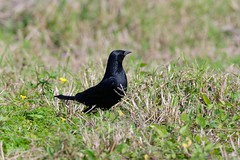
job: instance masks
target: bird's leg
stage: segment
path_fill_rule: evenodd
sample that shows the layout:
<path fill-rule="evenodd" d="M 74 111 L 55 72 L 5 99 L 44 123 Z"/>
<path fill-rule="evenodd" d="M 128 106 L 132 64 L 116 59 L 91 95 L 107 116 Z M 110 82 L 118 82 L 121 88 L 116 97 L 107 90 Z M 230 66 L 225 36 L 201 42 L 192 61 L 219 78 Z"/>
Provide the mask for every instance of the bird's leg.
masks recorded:
<path fill-rule="evenodd" d="M 88 107 L 82 111 L 85 113 L 89 113 L 96 107 L 94 106 L 90 107 Z"/>

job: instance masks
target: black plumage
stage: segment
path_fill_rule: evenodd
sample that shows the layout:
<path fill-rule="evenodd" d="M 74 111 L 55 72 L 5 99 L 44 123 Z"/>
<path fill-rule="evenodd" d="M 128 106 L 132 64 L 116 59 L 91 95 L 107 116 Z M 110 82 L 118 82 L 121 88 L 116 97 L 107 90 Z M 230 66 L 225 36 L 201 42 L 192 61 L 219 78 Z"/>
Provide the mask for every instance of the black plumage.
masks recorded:
<path fill-rule="evenodd" d="M 100 82 L 100 83 L 82 92 L 78 93 L 74 96 L 70 96 L 58 95 L 54 97 L 56 97 L 63 100 L 73 100 L 77 101 L 86 105 L 88 107 L 82 112 L 91 112 L 94 105 L 95 107 L 93 108 L 100 108 L 104 110 L 109 109 L 114 105 L 119 102 L 124 95 L 127 90 L 127 78 L 124 70 L 122 64 L 124 58 L 127 54 L 131 53 L 130 51 L 122 50 L 116 50 L 112 51 L 108 59 L 106 70 L 103 78 Z"/>

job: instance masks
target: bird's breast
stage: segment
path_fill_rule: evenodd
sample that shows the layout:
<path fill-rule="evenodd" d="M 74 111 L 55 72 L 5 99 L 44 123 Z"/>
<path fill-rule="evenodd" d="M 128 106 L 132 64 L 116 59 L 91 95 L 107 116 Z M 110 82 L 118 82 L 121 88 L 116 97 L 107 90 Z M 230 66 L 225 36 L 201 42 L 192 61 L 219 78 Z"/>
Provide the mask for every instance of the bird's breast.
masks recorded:
<path fill-rule="evenodd" d="M 125 73 L 126 72 L 122 72 L 122 73 L 117 75 L 116 78 L 117 81 L 116 82 L 114 89 L 115 92 L 118 92 L 116 93 L 122 96 L 124 96 L 126 91 L 127 91 L 127 79 Z"/>

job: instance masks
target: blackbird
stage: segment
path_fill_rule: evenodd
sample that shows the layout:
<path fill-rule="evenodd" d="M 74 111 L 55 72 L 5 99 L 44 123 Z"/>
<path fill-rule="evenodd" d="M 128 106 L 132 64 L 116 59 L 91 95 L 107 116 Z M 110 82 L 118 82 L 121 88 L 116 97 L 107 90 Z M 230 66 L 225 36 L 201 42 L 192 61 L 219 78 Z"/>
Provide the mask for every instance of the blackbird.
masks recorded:
<path fill-rule="evenodd" d="M 122 63 L 124 59 L 127 54 L 131 53 L 131 51 L 123 50 L 116 50 L 112 51 L 108 59 L 106 70 L 103 78 L 97 85 L 90 88 L 82 92 L 78 93 L 74 96 L 69 96 L 61 95 L 53 96 L 60 99 L 65 100 L 74 100 L 79 102 L 87 106 L 87 108 L 83 110 L 84 113 L 88 113 L 94 110 L 92 109 L 95 108 L 99 108 L 103 110 L 105 110 L 109 109 L 123 98 L 127 90 L 127 78 L 125 72 L 123 68 Z"/>

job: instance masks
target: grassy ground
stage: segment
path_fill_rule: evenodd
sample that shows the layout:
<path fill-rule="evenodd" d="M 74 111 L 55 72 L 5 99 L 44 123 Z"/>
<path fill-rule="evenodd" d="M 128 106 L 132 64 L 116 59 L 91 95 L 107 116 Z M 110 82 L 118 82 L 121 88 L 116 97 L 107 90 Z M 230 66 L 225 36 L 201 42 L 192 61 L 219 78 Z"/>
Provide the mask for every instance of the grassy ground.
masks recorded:
<path fill-rule="evenodd" d="M 0 0 L 0 119 L 0 159 L 133 159 L 239 159 L 240 135 L 239 123 L 240 97 L 240 3 L 236 0 L 220 1 L 205 0 L 193 1 L 189 0 L 183 1 L 153 1 L 149 2 L 142 0 L 135 1 L 119 0 L 114 1 L 70 0 L 53 1 L 47 0 L 39 2 L 34 0 L 5 1 Z M 86 115 L 80 112 L 85 106 L 73 102 L 63 103 L 53 99 L 53 95 L 59 93 L 74 94 L 98 83 L 103 75 L 109 53 L 115 49 L 127 49 L 133 52 L 124 62 L 124 67 L 127 73 L 129 84 L 127 95 L 121 102 L 108 111 L 100 111 L 93 115 Z M 68 79 L 65 83 L 60 82 L 61 77 Z"/>

